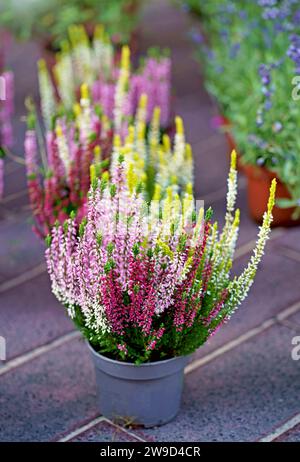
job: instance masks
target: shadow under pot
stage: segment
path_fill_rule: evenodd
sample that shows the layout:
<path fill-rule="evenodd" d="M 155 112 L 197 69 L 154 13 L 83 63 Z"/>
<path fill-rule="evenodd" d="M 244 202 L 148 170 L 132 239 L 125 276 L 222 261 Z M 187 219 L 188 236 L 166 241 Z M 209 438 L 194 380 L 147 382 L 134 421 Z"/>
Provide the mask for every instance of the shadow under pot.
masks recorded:
<path fill-rule="evenodd" d="M 184 368 L 189 360 L 189 356 L 181 356 L 166 360 L 138 365 L 114 360 L 97 353 L 93 347 L 87 342 L 95 367 L 100 411 L 102 415 L 114 421 L 125 424 L 140 425 L 147 428 L 164 424 L 173 419 L 179 411 L 181 400 L 184 378 Z"/>
<path fill-rule="evenodd" d="M 290 199 L 291 195 L 285 185 L 280 180 L 275 173 L 263 167 L 244 164 L 243 170 L 247 178 L 247 188 L 249 212 L 251 217 L 258 223 L 262 224 L 264 212 L 267 210 L 267 206 L 269 195 L 269 191 L 273 178 L 276 178 L 277 182 L 276 193 L 276 199 Z M 286 208 L 282 208 L 275 205 L 273 209 L 273 220 L 272 227 L 284 226 L 285 227 L 296 226 L 300 224 L 300 219 L 293 219 L 292 216 L 295 211 L 295 207 Z"/>

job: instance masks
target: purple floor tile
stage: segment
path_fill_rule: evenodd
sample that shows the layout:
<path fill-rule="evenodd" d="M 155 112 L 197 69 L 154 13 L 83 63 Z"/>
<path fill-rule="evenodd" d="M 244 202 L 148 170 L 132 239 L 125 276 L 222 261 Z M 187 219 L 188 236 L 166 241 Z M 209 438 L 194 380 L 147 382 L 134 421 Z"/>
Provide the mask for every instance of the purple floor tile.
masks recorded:
<path fill-rule="evenodd" d="M 240 187 L 238 192 L 237 199 L 237 206 L 240 210 L 240 227 L 238 240 L 237 247 L 241 246 L 251 241 L 256 238 L 259 230 L 258 225 L 251 220 L 248 213 L 246 199 L 247 192 L 245 187 Z M 226 210 L 226 192 L 224 192 L 224 196 L 217 200 L 212 202 L 208 200 L 205 201 L 205 208 L 212 207 L 213 211 L 213 216 L 212 221 L 218 221 L 219 229 L 223 228 Z"/>
<path fill-rule="evenodd" d="M 26 189 L 27 185 L 26 175 L 25 168 L 23 167 L 4 175 L 6 176 L 5 177 L 4 188 L 4 198 L 12 194 L 13 194 L 17 193 Z"/>
<path fill-rule="evenodd" d="M 204 141 L 197 143 L 193 146 L 194 164 L 194 189 L 196 198 L 200 199 L 224 188 L 224 196 L 222 200 L 225 207 L 226 193 L 226 183 L 227 185 L 226 174 L 228 171 L 228 165 L 229 163 L 227 153 L 227 147 L 225 143 L 221 134 L 215 134 L 210 140 L 207 147 Z M 211 148 L 209 148 L 209 144 L 213 144 Z M 209 205 L 214 205 L 210 203 Z"/>
<path fill-rule="evenodd" d="M 99 414 L 97 406 L 95 381 L 93 366 L 86 347 L 81 339 L 66 344 L 0 377 L 0 441 L 47 441 L 60 438 L 62 434 L 82 425 Z"/>
<path fill-rule="evenodd" d="M 49 278 L 46 272 L 31 280 L 1 294 L 0 305 L 0 334 L 6 338 L 8 359 L 24 353 L 32 349 L 51 341 L 60 336 L 74 329 L 73 324 L 67 316 L 64 309 L 51 293 Z"/>
<path fill-rule="evenodd" d="M 8 215 L 13 215 L 17 214 L 21 211 L 23 211 L 24 207 L 28 205 L 29 204 L 28 195 L 26 190 L 22 190 L 12 194 L 11 196 L 7 196 L 5 201 L 1 205 L 4 210 L 4 218 Z"/>
<path fill-rule="evenodd" d="M 35 266 L 44 261 L 44 253 L 45 249 L 44 245 L 32 231 L 32 219 L 31 214 L 23 213 L 14 219 L 0 221 L 0 275 L 2 280 L 6 280 L 18 276 L 23 272 L 34 267 Z"/>
<path fill-rule="evenodd" d="M 157 441 L 254 441 L 265 434 L 273 431 L 281 421 L 289 419 L 299 408 L 300 365 L 291 359 L 291 331 L 285 327 L 277 325 L 252 340 L 241 345 L 237 348 L 195 371 L 186 377 L 186 381 L 181 412 L 174 421 L 162 427 L 150 430 L 145 430 L 145 434 L 155 437 Z"/>
<path fill-rule="evenodd" d="M 300 253 L 300 227 L 294 227 L 296 228 L 291 228 L 286 230 L 284 236 L 283 236 L 278 240 L 278 244 L 295 250 Z M 299 257 L 300 259 L 300 254 Z"/>
<path fill-rule="evenodd" d="M 297 313 L 289 318 L 289 320 L 291 324 L 295 329 L 298 332 L 300 328 L 300 312 Z"/>

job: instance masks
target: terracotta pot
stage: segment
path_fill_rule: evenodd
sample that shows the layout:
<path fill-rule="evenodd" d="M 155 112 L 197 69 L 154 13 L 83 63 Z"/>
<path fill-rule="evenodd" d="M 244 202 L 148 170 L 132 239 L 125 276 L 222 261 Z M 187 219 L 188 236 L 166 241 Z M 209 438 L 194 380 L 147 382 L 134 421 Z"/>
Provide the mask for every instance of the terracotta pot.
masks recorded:
<path fill-rule="evenodd" d="M 231 125 L 230 121 L 224 116 L 220 115 L 218 118 L 220 127 L 221 127 L 224 133 L 229 149 L 228 154 L 230 158 L 230 156 L 233 149 L 237 152 L 237 169 L 239 172 L 243 172 L 244 165 L 243 164 L 241 159 L 241 155 L 239 154 L 235 140 L 231 133 L 230 129 Z"/>
<path fill-rule="evenodd" d="M 265 168 L 251 165 L 244 165 L 243 170 L 247 178 L 247 186 L 249 213 L 254 220 L 260 224 L 262 223 L 263 215 L 266 210 L 269 196 L 269 189 L 273 178 L 277 178 L 276 199 L 282 199 L 280 198 L 290 199 L 291 197 L 289 192 L 284 184 L 280 181 L 275 173 L 270 171 Z M 289 227 L 290 226 L 295 226 L 300 224 L 300 219 L 294 220 L 292 219 L 292 215 L 295 209 L 294 207 L 288 208 L 281 208 L 277 206 L 274 206 L 273 213 L 273 220 L 272 227 L 281 226 Z"/>

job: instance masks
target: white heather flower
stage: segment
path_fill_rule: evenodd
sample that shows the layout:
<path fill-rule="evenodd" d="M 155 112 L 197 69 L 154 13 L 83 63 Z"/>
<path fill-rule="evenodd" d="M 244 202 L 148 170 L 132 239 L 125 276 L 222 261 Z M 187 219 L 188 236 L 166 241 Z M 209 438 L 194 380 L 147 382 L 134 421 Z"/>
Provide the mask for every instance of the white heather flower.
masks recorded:
<path fill-rule="evenodd" d="M 66 138 L 63 132 L 62 128 L 60 124 L 56 124 L 56 136 L 58 151 L 60 157 L 63 163 L 66 173 L 68 173 L 70 168 L 71 159 L 70 158 L 69 151 Z"/>
<path fill-rule="evenodd" d="M 46 64 L 44 60 L 40 60 L 38 64 L 39 71 L 38 74 L 39 87 L 41 98 L 41 108 L 46 127 L 48 130 L 51 129 L 53 115 L 54 115 L 56 110 L 56 106 L 53 88 L 50 76 L 48 72 Z"/>

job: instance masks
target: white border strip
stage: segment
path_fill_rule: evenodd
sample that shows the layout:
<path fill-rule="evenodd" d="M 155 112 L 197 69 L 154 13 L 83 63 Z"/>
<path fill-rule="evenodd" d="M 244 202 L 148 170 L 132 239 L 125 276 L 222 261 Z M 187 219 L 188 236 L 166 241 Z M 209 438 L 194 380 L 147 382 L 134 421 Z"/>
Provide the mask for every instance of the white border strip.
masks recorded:
<path fill-rule="evenodd" d="M 105 420 L 103 416 L 101 416 L 92 420 L 88 423 L 87 424 L 80 427 L 70 433 L 64 437 L 58 440 L 58 442 L 67 442 L 79 435 L 87 431 Z"/>
<path fill-rule="evenodd" d="M 118 425 L 106 418 L 102 416 L 99 416 L 88 423 L 80 427 L 58 440 L 58 442 L 67 442 L 84 433 L 96 426 L 102 422 L 104 422 L 118 430 L 123 433 L 133 438 L 138 441 L 142 442 L 146 441 L 134 433 Z"/>
<path fill-rule="evenodd" d="M 299 424 L 300 424 L 300 413 L 299 413 L 279 427 L 273 432 L 266 436 L 260 439 L 259 442 L 271 442 L 275 440 L 289 431 Z"/>

